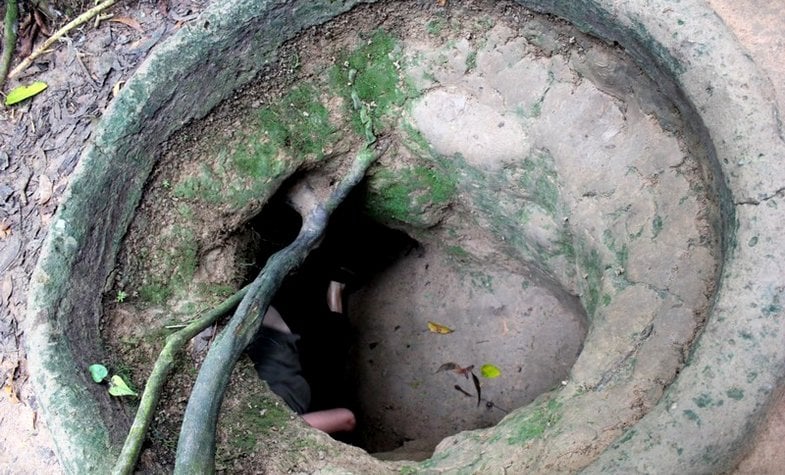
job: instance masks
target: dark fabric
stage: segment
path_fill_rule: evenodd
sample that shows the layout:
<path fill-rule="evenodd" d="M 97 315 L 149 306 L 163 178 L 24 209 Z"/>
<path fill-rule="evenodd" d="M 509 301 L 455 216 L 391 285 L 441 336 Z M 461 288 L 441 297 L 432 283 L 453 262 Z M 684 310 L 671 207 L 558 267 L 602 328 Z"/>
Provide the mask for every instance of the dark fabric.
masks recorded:
<path fill-rule="evenodd" d="M 311 410 L 321 410 L 339 407 L 350 407 L 351 386 L 346 383 L 347 361 L 350 345 L 353 340 L 353 333 L 347 315 L 331 312 L 325 308 L 322 312 L 317 311 L 309 317 L 307 326 L 303 329 L 301 351 L 300 356 L 303 368 L 303 373 L 310 384 L 312 391 Z"/>
<path fill-rule="evenodd" d="M 281 397 L 293 411 L 302 415 L 308 411 L 311 400 L 311 391 L 308 383 L 303 376 L 297 345 L 299 335 L 285 333 L 263 326 L 254 340 L 246 351 L 254 364 L 255 368 L 261 379 L 267 382 L 272 391 Z"/>

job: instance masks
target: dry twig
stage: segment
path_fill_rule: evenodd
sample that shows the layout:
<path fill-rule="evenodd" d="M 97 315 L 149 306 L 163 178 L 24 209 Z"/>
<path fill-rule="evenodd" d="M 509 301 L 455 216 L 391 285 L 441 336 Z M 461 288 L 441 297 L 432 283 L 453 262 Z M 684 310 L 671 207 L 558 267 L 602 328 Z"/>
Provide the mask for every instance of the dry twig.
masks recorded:
<path fill-rule="evenodd" d="M 115 4 L 117 0 L 105 0 L 105 1 L 86 11 L 64 26 L 51 35 L 46 41 L 37 48 L 15 68 L 11 72 L 7 77 L 13 78 L 22 72 L 31 65 L 34 60 L 43 54 L 47 52 L 49 47 L 72 30 L 91 20 L 103 11 Z"/>

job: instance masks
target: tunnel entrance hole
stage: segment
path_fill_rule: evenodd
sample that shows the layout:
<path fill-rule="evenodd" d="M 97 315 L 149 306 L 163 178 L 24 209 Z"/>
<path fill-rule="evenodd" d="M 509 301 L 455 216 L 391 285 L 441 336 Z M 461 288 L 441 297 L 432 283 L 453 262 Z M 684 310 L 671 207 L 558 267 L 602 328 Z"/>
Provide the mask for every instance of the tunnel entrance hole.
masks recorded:
<path fill-rule="evenodd" d="M 366 211 L 366 190 L 360 188 L 333 215 L 324 238 L 300 268 L 287 277 L 272 302 L 295 334 L 302 336 L 298 344 L 304 374 L 312 389 L 311 411 L 349 406 L 357 415 L 357 432 L 337 436 L 340 440 L 357 445 L 382 458 L 427 458 L 439 440 L 460 431 L 492 426 L 513 410 L 563 382 L 581 349 L 587 326 L 582 316 L 563 306 L 550 292 L 522 275 L 472 260 L 438 244 L 437 234 L 420 233 L 421 243 L 403 232 L 378 223 Z M 256 251 L 256 266 L 250 267 L 249 278 L 253 278 L 271 254 L 295 239 L 301 223 L 299 215 L 284 201 L 285 186 L 248 225 Z M 348 321 L 328 312 L 326 290 L 331 280 L 346 283 L 345 296 Z M 501 370 L 501 375 L 493 378 L 483 377 L 483 365 Z M 478 378 L 480 395 L 470 374 Z M 431 323 L 443 325 L 445 329 L 429 327 Z"/>

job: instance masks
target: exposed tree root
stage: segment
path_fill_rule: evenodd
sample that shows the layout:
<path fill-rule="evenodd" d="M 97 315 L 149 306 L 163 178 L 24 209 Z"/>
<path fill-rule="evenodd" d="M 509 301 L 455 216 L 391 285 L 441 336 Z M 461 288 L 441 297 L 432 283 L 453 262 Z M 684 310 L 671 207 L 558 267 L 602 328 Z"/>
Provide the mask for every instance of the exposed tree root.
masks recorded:
<path fill-rule="evenodd" d="M 190 340 L 221 317 L 231 311 L 242 299 L 246 294 L 250 286 L 246 286 L 220 304 L 217 308 L 191 323 L 184 328 L 167 337 L 165 345 L 158 357 L 151 373 L 147 380 L 136 415 L 118 460 L 112 470 L 112 474 L 132 474 L 137 461 L 163 387 L 174 364 L 177 355 Z"/>

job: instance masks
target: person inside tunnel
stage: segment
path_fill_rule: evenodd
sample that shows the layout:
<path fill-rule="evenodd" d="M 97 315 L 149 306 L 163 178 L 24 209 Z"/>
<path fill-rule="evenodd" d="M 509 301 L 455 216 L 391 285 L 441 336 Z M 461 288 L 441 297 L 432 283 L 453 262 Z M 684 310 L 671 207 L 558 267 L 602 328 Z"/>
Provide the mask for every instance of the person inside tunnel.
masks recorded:
<path fill-rule="evenodd" d="M 356 420 L 353 411 L 346 407 L 340 407 L 346 400 L 344 392 L 339 390 L 325 391 L 325 388 L 341 388 L 343 383 L 340 369 L 345 367 L 350 340 L 350 332 L 348 320 L 344 311 L 344 283 L 332 280 L 327 287 L 326 308 L 310 316 L 305 337 L 306 355 L 318 354 L 320 368 L 316 371 L 309 371 L 311 378 L 306 378 L 301 359 L 302 348 L 300 344 L 303 336 L 293 332 L 279 311 L 273 305 L 268 308 L 262 326 L 247 351 L 260 378 L 266 381 L 272 391 L 282 398 L 293 411 L 302 416 L 307 424 L 326 433 L 349 432 L 355 428 Z M 317 397 L 313 397 L 312 384 L 316 387 Z M 324 340 L 329 341 L 329 347 L 319 342 Z"/>

